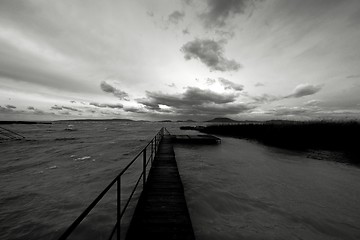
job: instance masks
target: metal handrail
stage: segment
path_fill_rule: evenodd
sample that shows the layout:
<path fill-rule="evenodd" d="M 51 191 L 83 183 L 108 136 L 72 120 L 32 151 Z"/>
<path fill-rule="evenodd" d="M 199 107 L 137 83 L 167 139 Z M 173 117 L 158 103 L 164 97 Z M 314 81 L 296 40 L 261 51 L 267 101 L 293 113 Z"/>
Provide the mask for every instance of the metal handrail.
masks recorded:
<path fill-rule="evenodd" d="M 170 134 L 167 129 L 163 127 L 159 131 L 152 139 L 133 159 L 105 188 L 93 201 L 79 216 L 67 229 L 60 237 L 58 240 L 63 240 L 67 239 L 76 228 L 85 218 L 97 204 L 106 194 L 110 190 L 112 186 L 116 183 L 117 187 L 117 220 L 114 227 L 111 232 L 109 239 L 111 240 L 116 230 L 117 234 L 117 240 L 121 239 L 120 238 L 120 224 L 121 220 L 139 184 L 141 179 L 143 179 L 143 189 L 145 188 L 146 178 L 146 168 L 149 162 L 153 163 L 152 162 L 155 156 L 160 142 L 162 138 L 165 133 Z M 121 209 L 121 177 L 134 162 L 138 159 L 141 154 L 143 155 L 143 167 L 142 172 L 139 177 L 123 209 Z M 148 159 L 146 159 L 146 155 L 147 149 L 151 143 L 151 153 Z"/>

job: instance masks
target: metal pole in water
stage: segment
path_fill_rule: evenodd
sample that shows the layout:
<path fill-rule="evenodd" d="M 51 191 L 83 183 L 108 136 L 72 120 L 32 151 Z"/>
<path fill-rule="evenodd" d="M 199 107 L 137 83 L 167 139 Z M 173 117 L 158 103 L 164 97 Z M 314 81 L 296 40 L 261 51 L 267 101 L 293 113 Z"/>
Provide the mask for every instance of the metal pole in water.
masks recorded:
<path fill-rule="evenodd" d="M 151 143 L 151 161 L 153 164 L 154 154 L 153 156 L 154 151 L 153 144 L 153 140 Z"/>

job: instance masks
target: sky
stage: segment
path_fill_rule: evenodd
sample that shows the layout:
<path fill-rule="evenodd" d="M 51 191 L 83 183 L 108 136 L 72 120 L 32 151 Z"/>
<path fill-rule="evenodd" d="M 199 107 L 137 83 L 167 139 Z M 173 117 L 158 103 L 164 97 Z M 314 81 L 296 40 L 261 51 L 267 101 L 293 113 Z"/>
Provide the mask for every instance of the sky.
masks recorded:
<path fill-rule="evenodd" d="M 0 0 L 0 120 L 46 120 L 92 118 L 124 118 L 136 120 L 206 120 L 216 117 L 227 117 L 239 120 L 263 120 L 278 119 L 301 120 L 337 119 L 360 119 L 360 1 L 356 0 L 127 0 L 61 0 Z"/>

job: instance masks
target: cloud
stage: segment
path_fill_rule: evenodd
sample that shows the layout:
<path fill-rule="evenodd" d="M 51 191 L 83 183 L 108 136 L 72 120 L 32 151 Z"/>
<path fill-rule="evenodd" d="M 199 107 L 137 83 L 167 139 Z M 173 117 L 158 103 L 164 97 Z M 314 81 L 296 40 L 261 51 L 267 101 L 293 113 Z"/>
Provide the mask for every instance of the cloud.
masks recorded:
<path fill-rule="evenodd" d="M 235 35 L 236 34 L 232 31 L 220 30 L 216 30 L 215 33 L 223 38 L 230 39 L 232 39 Z"/>
<path fill-rule="evenodd" d="M 323 101 L 319 100 L 311 100 L 307 101 L 304 105 L 306 106 L 310 106 L 315 107 L 321 104 Z"/>
<path fill-rule="evenodd" d="M 65 106 L 61 106 L 55 105 L 51 107 L 51 110 L 67 110 L 75 112 L 82 112 L 81 110 L 71 107 Z"/>
<path fill-rule="evenodd" d="M 276 96 L 269 94 L 264 94 L 260 96 L 255 96 L 245 95 L 248 97 L 252 99 L 257 103 L 269 103 L 275 101 L 291 98 L 299 98 L 305 96 L 312 95 L 318 92 L 322 89 L 322 85 L 321 85 L 299 84 L 301 85 L 296 86 L 292 93 L 288 95 L 284 96 Z M 320 101 L 313 100 L 308 102 L 304 105 L 309 105 L 307 106 L 318 104 Z"/>
<path fill-rule="evenodd" d="M 11 108 L 4 107 L 0 106 L 0 112 L 3 113 L 12 113 L 17 112 L 17 111 Z"/>
<path fill-rule="evenodd" d="M 0 113 L 9 114 L 21 114 L 21 116 L 24 116 L 24 114 L 41 115 L 56 115 L 53 113 L 45 112 L 41 110 L 35 108 L 31 106 L 30 105 L 27 109 L 30 111 L 19 110 L 15 109 L 17 108 L 11 105 L 6 105 L 6 107 L 4 107 L 0 106 Z M 9 106 L 11 107 L 8 107 Z"/>
<path fill-rule="evenodd" d="M 62 108 L 68 110 L 78 112 L 83 112 L 80 110 L 72 107 L 62 106 Z"/>
<path fill-rule="evenodd" d="M 185 13 L 183 12 L 177 11 L 175 11 L 171 13 L 168 17 L 168 21 L 172 23 L 177 24 L 181 21 L 182 21 L 185 15 Z"/>
<path fill-rule="evenodd" d="M 295 87 L 295 88 L 293 91 L 293 93 L 285 97 L 286 98 L 292 97 L 297 98 L 299 98 L 305 96 L 312 95 L 318 92 L 322 89 L 322 86 L 320 85 L 313 85 L 309 84 L 305 83 L 307 84 L 301 84 Z"/>
<path fill-rule="evenodd" d="M 216 80 L 211 78 L 207 78 L 206 81 L 206 83 L 207 85 L 211 85 L 215 84 Z"/>
<path fill-rule="evenodd" d="M 276 116 L 291 116 L 298 115 L 303 116 L 307 115 L 313 111 L 308 109 L 307 108 L 294 106 L 294 107 L 283 106 L 279 106 L 267 112 L 269 114 Z"/>
<path fill-rule="evenodd" d="M 121 104 L 107 104 L 101 103 L 103 104 L 92 102 L 88 104 L 90 105 L 101 108 L 107 108 L 118 109 L 122 109 L 123 107 L 123 105 Z"/>
<path fill-rule="evenodd" d="M 188 28 L 186 28 L 182 30 L 182 32 L 184 35 L 189 34 L 191 33 L 189 32 Z"/>
<path fill-rule="evenodd" d="M 244 87 L 243 85 L 239 84 L 237 84 L 229 80 L 223 78 L 219 78 L 219 82 L 223 85 L 225 89 L 232 89 L 236 91 L 242 91 Z"/>
<path fill-rule="evenodd" d="M 181 1 L 188 5 L 192 4 L 193 2 L 193 0 L 183 0 Z"/>
<path fill-rule="evenodd" d="M 223 55 L 224 51 L 224 47 L 225 41 L 216 41 L 208 39 L 197 39 L 192 41 L 191 41 L 182 46 L 181 50 L 184 54 L 184 58 L 187 60 L 194 59 L 199 59 L 203 63 L 210 68 L 211 71 L 236 71 L 240 69 L 241 65 L 234 60 L 226 59 Z"/>
<path fill-rule="evenodd" d="M 184 93 L 172 95 L 159 92 L 146 92 L 147 98 L 143 99 L 137 99 L 138 103 L 142 104 L 146 109 L 160 113 L 165 112 L 171 112 L 176 115 L 217 115 L 236 114 L 247 111 L 254 107 L 243 103 L 235 103 L 238 94 L 232 93 L 217 93 L 209 90 L 205 90 L 193 87 L 188 87 Z M 160 105 L 165 105 L 169 109 L 162 109 Z"/>
<path fill-rule="evenodd" d="M 150 11 L 146 11 L 146 14 L 150 17 L 154 17 L 154 12 Z"/>
<path fill-rule="evenodd" d="M 220 104 L 225 103 L 234 102 L 237 95 L 235 94 L 221 94 L 208 90 L 203 90 L 198 88 L 192 87 L 188 87 L 186 91 L 183 95 L 183 100 L 188 101 L 192 103 L 211 103 Z"/>
<path fill-rule="evenodd" d="M 12 105 L 6 105 L 6 108 L 9 109 L 16 109 L 16 106 Z"/>
<path fill-rule="evenodd" d="M 249 97 L 255 101 L 257 103 L 268 103 L 282 99 L 284 97 L 280 97 L 268 94 L 263 94 L 260 96 L 247 96 Z"/>
<path fill-rule="evenodd" d="M 147 97 L 149 98 L 137 99 L 137 102 L 145 106 L 145 108 L 150 110 L 159 111 L 160 109 L 159 103 L 156 102 L 158 102 L 156 98 L 157 97 L 152 97 L 152 95 L 151 93 L 147 93 L 147 95 L 151 95 Z"/>
<path fill-rule="evenodd" d="M 227 104 L 217 105 L 213 104 L 196 106 L 192 109 L 196 109 L 197 113 L 204 115 L 211 115 L 215 116 L 233 114 L 237 114 L 249 111 L 250 110 L 255 108 L 256 107 L 245 103 L 233 103 L 235 104 L 230 103 L 232 104 Z M 191 109 L 186 109 L 181 113 L 186 114 L 194 114 L 194 111 Z"/>
<path fill-rule="evenodd" d="M 167 86 L 172 88 L 176 88 L 176 87 L 175 83 L 170 83 L 172 84 L 167 84 Z"/>
<path fill-rule="evenodd" d="M 141 99 L 138 102 L 153 110 L 156 110 L 160 108 L 159 105 L 165 105 L 171 107 L 192 106 L 206 104 L 204 103 L 211 104 L 209 103 L 217 104 L 221 104 L 234 102 L 237 96 L 236 94 L 221 94 L 208 90 L 203 90 L 198 88 L 192 87 L 188 87 L 184 93 L 175 95 L 166 94 L 159 92 L 147 92 L 147 99 Z"/>
<path fill-rule="evenodd" d="M 125 107 L 123 110 L 127 112 L 140 113 L 146 113 L 146 111 L 142 110 L 144 109 L 133 107 Z"/>
<path fill-rule="evenodd" d="M 249 1 L 247 0 L 207 0 L 207 10 L 199 16 L 204 21 L 205 27 L 210 28 L 215 28 L 213 27 L 219 28 L 224 27 L 226 24 L 228 19 L 233 17 L 238 14 L 244 13 Z"/>
<path fill-rule="evenodd" d="M 108 83 L 104 81 L 102 81 L 100 85 L 101 88 L 104 92 L 111 93 L 115 96 L 122 100 L 128 100 L 129 95 L 125 92 L 118 89 Z"/>
<path fill-rule="evenodd" d="M 51 110 L 62 110 L 63 108 L 59 106 L 55 105 L 51 107 Z"/>
<path fill-rule="evenodd" d="M 256 82 L 258 83 L 254 84 L 255 87 L 261 87 L 266 85 L 260 82 Z"/>
<path fill-rule="evenodd" d="M 356 78 L 360 78 L 360 74 L 356 74 L 354 75 L 350 75 L 346 76 L 346 78 L 351 79 Z"/>
<path fill-rule="evenodd" d="M 38 115 L 52 114 L 53 113 L 48 113 L 34 107 L 30 106 L 27 108 L 27 109 L 31 111 L 31 113 Z"/>

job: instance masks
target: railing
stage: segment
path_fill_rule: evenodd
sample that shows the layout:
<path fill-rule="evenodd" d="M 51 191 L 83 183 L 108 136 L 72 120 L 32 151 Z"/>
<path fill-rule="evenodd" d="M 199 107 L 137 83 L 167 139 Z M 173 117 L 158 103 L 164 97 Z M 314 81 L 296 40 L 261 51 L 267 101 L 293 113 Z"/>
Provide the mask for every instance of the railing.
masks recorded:
<path fill-rule="evenodd" d="M 121 229 L 120 224 L 121 220 L 142 178 L 143 185 L 143 189 L 145 188 L 146 180 L 146 168 L 150 161 L 152 163 L 157 152 L 158 147 L 161 140 L 164 134 L 170 134 L 164 126 L 155 136 L 135 157 L 111 182 L 98 196 L 80 215 L 68 228 L 60 237 L 59 240 L 64 240 L 68 238 L 71 234 L 84 219 L 113 186 L 116 183 L 117 213 L 117 220 L 110 234 L 108 239 L 112 239 L 116 231 L 117 240 L 121 239 L 120 238 L 120 231 Z M 123 209 L 121 209 L 121 177 L 129 168 L 141 155 L 142 157 L 142 172 L 139 177 L 129 197 L 126 201 L 125 205 Z M 151 151 L 150 155 L 147 159 L 146 153 L 147 153 L 147 147 L 151 147 L 150 151 Z"/>

